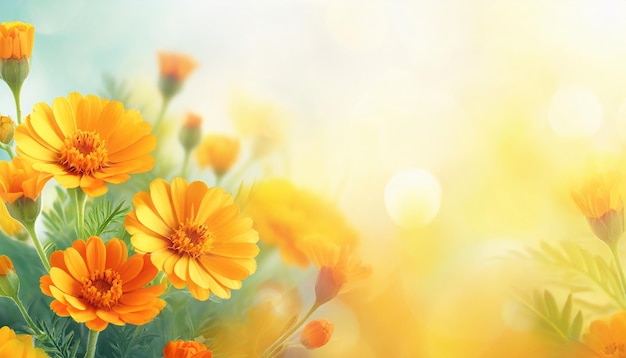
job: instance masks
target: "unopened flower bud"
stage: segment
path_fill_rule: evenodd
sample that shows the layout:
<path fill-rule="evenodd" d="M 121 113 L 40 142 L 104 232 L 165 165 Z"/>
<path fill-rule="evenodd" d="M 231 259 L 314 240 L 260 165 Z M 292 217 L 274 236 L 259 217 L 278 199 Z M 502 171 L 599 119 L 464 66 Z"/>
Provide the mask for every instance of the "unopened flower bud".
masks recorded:
<path fill-rule="evenodd" d="M 310 349 L 316 349 L 321 347 L 325 345 L 331 339 L 334 329 L 334 324 L 328 320 L 322 319 L 318 319 L 310 322 L 304 327 L 301 333 L 301 337 L 300 341 L 305 348 Z"/>
<path fill-rule="evenodd" d="M 21 197 L 12 203 L 7 202 L 6 206 L 9 213 L 13 218 L 19 221 L 26 226 L 34 223 L 39 214 L 41 210 L 41 197 L 39 197 L 35 200 L 25 197 Z"/>
<path fill-rule="evenodd" d="M 200 141 L 201 135 L 201 129 L 202 119 L 200 116 L 189 113 L 179 133 L 179 140 L 185 151 L 189 151 L 196 147 Z"/>
<path fill-rule="evenodd" d="M 0 142 L 4 144 L 9 144 L 13 139 L 14 133 L 16 126 L 14 121 L 10 117 L 6 116 L 0 116 Z"/>
<path fill-rule="evenodd" d="M 2 255 L 0 258 L 0 296 L 16 298 L 19 288 L 19 278 L 16 273 L 12 262 L 8 256 Z"/>

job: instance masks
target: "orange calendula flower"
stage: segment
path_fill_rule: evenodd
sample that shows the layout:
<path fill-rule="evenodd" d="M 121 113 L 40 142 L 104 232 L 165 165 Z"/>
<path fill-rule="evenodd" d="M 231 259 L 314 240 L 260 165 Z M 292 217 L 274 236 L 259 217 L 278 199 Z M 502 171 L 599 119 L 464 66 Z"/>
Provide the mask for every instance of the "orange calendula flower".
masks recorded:
<path fill-rule="evenodd" d="M 152 261 L 159 269 L 167 273 L 169 281 L 178 289 L 187 285 L 192 296 L 199 300 L 207 300 L 211 292 L 222 299 L 230 298 L 230 289 L 240 289 L 242 280 L 257 270 L 254 258 L 259 253 L 257 232 L 253 230 L 250 218 L 241 215 L 238 207 L 231 196 L 220 188 L 214 187 L 208 188 L 205 183 L 198 181 L 190 183 L 181 178 L 175 178 L 171 185 L 163 179 L 156 179 L 151 183 L 149 192 L 138 192 L 133 199 L 134 210 L 127 215 L 124 223 L 127 230 L 132 236 L 131 241 L 137 252 L 151 253 Z"/>
<path fill-rule="evenodd" d="M 151 125 L 143 120 L 139 112 L 134 110 L 125 110 L 122 103 L 99 98 L 93 95 L 83 96 L 77 93 L 72 93 L 66 98 L 57 98 L 51 107 L 44 103 L 37 104 L 24 123 L 16 128 L 15 138 L 18 153 L 32 163 L 35 169 L 53 175 L 56 181 L 67 189 L 79 187 L 90 196 L 100 196 L 107 192 L 106 183 L 120 184 L 130 179 L 130 174 L 146 172 L 154 166 L 154 158 L 148 154 L 156 147 L 156 137 L 150 134 Z"/>
<path fill-rule="evenodd" d="M 76 322 L 85 322 L 87 327 L 95 331 L 103 331 L 109 323 L 122 326 L 126 324 L 141 325 L 152 321 L 165 305 L 165 301 L 157 297 L 165 291 L 165 285 L 144 286 L 154 278 L 158 271 L 151 261 L 149 255 L 138 254 L 128 257 L 127 247 L 124 242 L 116 238 L 110 240 L 105 244 L 99 237 L 93 236 L 86 241 L 76 240 L 71 247 L 63 251 L 55 251 L 50 258 L 50 274 L 41 277 L 40 286 L 43 293 L 54 298 L 49 307 L 60 316 L 71 316 Z"/>
<path fill-rule="evenodd" d="M 296 265 L 304 268 L 309 265 L 310 260 L 306 246 L 312 237 L 339 245 L 355 245 L 359 242 L 357 235 L 334 205 L 312 192 L 297 188 L 289 181 L 282 179 L 273 179 L 261 183 L 255 187 L 254 192 L 246 206 L 246 210 L 253 219 L 255 228 L 259 233 L 261 238 L 266 244 L 278 246 L 281 256 L 286 263 Z"/>
<path fill-rule="evenodd" d="M 29 335 L 16 335 L 14 331 L 6 326 L 0 327 L 0 357 L 38 358 L 47 358 L 48 356 L 42 349 L 34 347 L 32 337 Z"/>
<path fill-rule="evenodd" d="M 331 339 L 334 329 L 334 324 L 327 320 L 323 319 L 311 320 L 302 330 L 300 341 L 305 348 L 310 349 L 316 349 L 321 347 L 325 345 Z"/>
<path fill-rule="evenodd" d="M 12 262 L 9 257 L 5 255 L 1 255 L 0 258 L 0 276 L 5 276 L 9 274 L 9 272 L 13 271 L 14 272 L 15 270 Z"/>
<path fill-rule="evenodd" d="M 0 58 L 5 59 L 11 58 L 16 59 L 31 58 L 34 42 L 34 29 L 33 25 L 24 23 L 17 21 L 12 22 L 5 22 L 0 25 Z"/>
<path fill-rule="evenodd" d="M 0 197 L 4 202 L 13 203 L 18 199 L 23 198 L 34 200 L 38 199 L 44 186 L 51 177 L 49 173 L 43 173 L 35 170 L 31 164 L 19 156 L 15 156 L 11 162 L 4 161 L 0 161 Z"/>
<path fill-rule="evenodd" d="M 238 139 L 229 137 L 224 135 L 210 134 L 205 137 L 201 142 L 195 153 L 197 162 L 200 168 L 210 166 L 218 177 L 221 176 L 229 170 L 238 158 L 240 147 L 240 143 Z"/>
<path fill-rule="evenodd" d="M 159 59 L 160 73 L 159 87 L 164 98 L 168 100 L 180 91 L 183 83 L 191 73 L 191 72 L 197 68 L 197 63 L 189 56 L 184 54 L 171 52 L 158 52 Z"/>
<path fill-rule="evenodd" d="M 598 358 L 626 358 L 626 310 L 613 315 L 609 320 L 597 320 L 592 322 L 589 327 L 589 331 L 582 336 L 582 341 L 595 353 Z"/>
<path fill-rule="evenodd" d="M 163 351 L 164 358 L 212 358 L 212 351 L 208 350 L 205 345 L 199 342 L 193 341 L 186 341 L 178 340 L 174 341 L 168 342 Z"/>
<path fill-rule="evenodd" d="M 607 172 L 594 175 L 588 178 L 578 192 L 572 192 L 572 196 L 581 213 L 585 216 L 592 230 L 597 237 L 609 244 L 615 244 L 620 238 L 624 231 L 624 206 L 622 198 L 620 178 L 617 173 L 611 172 Z"/>

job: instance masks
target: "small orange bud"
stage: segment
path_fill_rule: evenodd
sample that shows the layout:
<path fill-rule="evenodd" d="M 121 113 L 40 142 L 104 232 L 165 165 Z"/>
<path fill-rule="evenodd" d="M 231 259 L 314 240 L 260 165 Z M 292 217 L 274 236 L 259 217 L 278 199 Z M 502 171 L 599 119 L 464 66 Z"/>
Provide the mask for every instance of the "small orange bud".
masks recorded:
<path fill-rule="evenodd" d="M 16 299 L 18 294 L 20 283 L 12 262 L 9 257 L 5 255 L 0 255 L 0 296 L 9 297 Z"/>
<path fill-rule="evenodd" d="M 202 343 L 194 341 L 186 341 L 178 340 L 168 342 L 163 351 L 164 358 L 212 358 L 212 351 L 208 350 Z"/>
<path fill-rule="evenodd" d="M 315 349 L 319 348 L 323 346 L 331 339 L 334 329 L 334 324 L 331 322 L 324 319 L 318 319 L 310 322 L 304 327 L 301 333 L 301 337 L 300 341 L 305 348 L 310 349 Z"/>
<path fill-rule="evenodd" d="M 1 256 L 0 257 L 0 276 L 4 276 L 8 275 L 10 271 L 14 272 L 15 270 L 12 262 L 8 256 L 4 255 L 3 255 Z"/>
<path fill-rule="evenodd" d="M 201 136 L 201 132 L 200 128 L 202 123 L 202 118 L 197 115 L 189 113 L 179 132 L 179 141 L 185 150 L 189 151 L 197 146 L 200 141 Z"/>
<path fill-rule="evenodd" d="M 197 67 L 197 63 L 190 57 L 184 54 L 167 52 L 159 52 L 158 57 L 159 55 L 160 74 L 159 87 L 164 98 L 170 99 L 181 90 L 183 83 L 193 70 Z"/>
<path fill-rule="evenodd" d="M 188 113 L 184 123 L 183 126 L 185 128 L 189 128 L 196 129 L 200 128 L 200 127 L 202 123 L 202 119 L 203 118 L 198 115 L 192 113 Z"/>

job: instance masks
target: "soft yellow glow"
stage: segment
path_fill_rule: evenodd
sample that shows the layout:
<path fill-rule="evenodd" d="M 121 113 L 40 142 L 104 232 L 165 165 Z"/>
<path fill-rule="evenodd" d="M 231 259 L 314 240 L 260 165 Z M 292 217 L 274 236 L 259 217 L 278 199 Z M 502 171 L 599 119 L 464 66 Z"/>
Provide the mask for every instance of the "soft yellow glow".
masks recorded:
<path fill-rule="evenodd" d="M 549 116 L 550 124 L 554 132 L 559 135 L 564 137 L 573 138 L 587 136 L 594 134 L 600 127 L 602 123 L 603 111 L 602 105 L 596 96 L 586 88 L 578 85 L 562 85 L 557 90 L 552 99 L 549 110 Z"/>
<path fill-rule="evenodd" d="M 385 203 L 387 211 L 394 222 L 398 225 L 405 228 L 412 228 L 424 226 L 433 220 L 437 214 L 439 210 L 441 199 L 441 187 L 437 179 L 429 172 L 422 169 L 409 169 L 397 173 L 390 179 L 385 188 Z"/>

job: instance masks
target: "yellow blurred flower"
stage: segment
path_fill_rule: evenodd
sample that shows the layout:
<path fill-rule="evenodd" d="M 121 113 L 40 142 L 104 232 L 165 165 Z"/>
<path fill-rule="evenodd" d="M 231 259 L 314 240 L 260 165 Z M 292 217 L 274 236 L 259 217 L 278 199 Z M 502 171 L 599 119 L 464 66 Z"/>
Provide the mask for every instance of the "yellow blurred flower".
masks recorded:
<path fill-rule="evenodd" d="M 31 336 L 23 334 L 21 335 L 16 335 L 14 331 L 7 326 L 0 327 L 0 357 L 38 358 L 45 358 L 49 356 L 41 349 L 33 347 L 33 341 Z"/>
<path fill-rule="evenodd" d="M 59 316 L 71 316 L 76 322 L 85 322 L 87 327 L 95 331 L 103 331 L 109 324 L 122 325 L 128 324 L 143 325 L 153 320 L 165 305 L 165 301 L 157 297 L 165 291 L 165 285 L 144 286 L 154 279 L 158 271 L 151 261 L 149 255 L 137 254 L 128 257 L 127 247 L 123 241 L 115 238 L 108 241 L 105 245 L 101 238 L 92 235 L 87 241 L 75 240 L 71 247 L 63 251 L 55 251 L 50 258 L 51 269 L 49 275 L 41 276 L 40 287 L 43 293 L 54 298 L 49 307 Z"/>
<path fill-rule="evenodd" d="M 253 219 L 255 228 L 259 233 L 262 241 L 269 245 L 277 245 L 283 259 L 286 263 L 306 268 L 310 263 L 309 251 L 306 246 L 314 239 L 325 241 L 338 245 L 355 245 L 359 242 L 357 235 L 347 222 L 341 212 L 333 205 L 314 193 L 307 190 L 296 188 L 290 181 L 283 179 L 272 179 L 261 183 L 256 187 L 246 207 L 247 211 Z"/>
<path fill-rule="evenodd" d="M 598 358 L 626 358 L 626 310 L 613 315 L 609 320 L 597 320 L 592 322 L 589 327 L 589 331 L 582 336 L 582 340 L 589 348 L 595 352 Z"/>
<path fill-rule="evenodd" d="M 230 195 L 220 188 L 215 187 L 209 188 L 205 183 L 198 181 L 190 183 L 181 178 L 175 178 L 171 185 L 163 179 L 156 179 L 151 183 L 149 192 L 138 192 L 133 199 L 134 210 L 127 215 L 124 224 L 128 232 L 132 235 L 131 242 L 137 252 L 152 253 L 152 261 L 161 270 L 167 273 L 169 281 L 177 288 L 182 288 L 186 284 L 192 296 L 199 300 L 207 300 L 212 293 L 221 298 L 230 298 L 230 290 L 241 288 L 243 280 L 256 271 L 256 265 L 254 258 L 259 253 L 257 232 L 253 230 L 250 218 L 241 215 L 237 206 Z"/>
<path fill-rule="evenodd" d="M 15 128 L 16 126 L 14 121 L 10 117 L 6 116 L 0 116 L 0 142 L 5 144 L 9 144 L 12 140 L 14 135 Z"/>
<path fill-rule="evenodd" d="M 20 232 L 23 228 L 21 224 L 10 215 L 5 205 L 0 205 L 0 229 L 8 236 L 12 236 Z"/>
<path fill-rule="evenodd" d="M 128 180 L 131 174 L 146 172 L 154 167 L 154 158 L 148 154 L 156 147 L 156 137 L 150 134 L 151 125 L 143 120 L 139 112 L 134 110 L 125 110 L 121 102 L 105 100 L 93 95 L 83 96 L 77 93 L 72 93 L 66 98 L 57 98 L 51 107 L 44 103 L 37 104 L 24 123 L 16 128 L 15 139 L 18 153 L 33 164 L 33 168 L 53 175 L 56 181 L 65 188 L 74 188 L 79 187 L 90 196 L 100 196 L 108 191 L 106 183 L 120 184 Z"/>
<path fill-rule="evenodd" d="M 238 138 L 232 138 L 224 135 L 210 134 L 203 138 L 195 152 L 197 162 L 200 168 L 204 168 L 210 166 L 218 177 L 220 177 L 230 169 L 237 159 L 240 151 L 240 144 Z"/>
<path fill-rule="evenodd" d="M 311 320 L 302 330 L 300 341 L 305 348 L 310 349 L 316 349 L 321 347 L 325 345 L 331 339 L 334 329 L 334 324 L 327 320 L 323 319 Z"/>
<path fill-rule="evenodd" d="M 572 196 L 578 208 L 586 218 L 592 230 L 597 237 L 609 244 L 616 243 L 624 232 L 624 218 L 623 214 L 624 208 L 622 197 L 621 183 L 621 179 L 618 173 L 614 172 L 603 172 L 601 173 L 595 173 L 586 180 L 578 192 L 572 192 Z"/>
<path fill-rule="evenodd" d="M 208 350 L 205 345 L 199 342 L 193 341 L 186 341 L 179 340 L 168 342 L 163 351 L 163 358 L 212 358 L 212 351 Z"/>
<path fill-rule="evenodd" d="M 242 93 L 237 93 L 231 98 L 230 105 L 230 115 L 235 127 L 242 136 L 252 140 L 252 149 L 254 154 L 259 157 L 264 156 L 283 143 L 286 139 L 287 119 L 284 110 L 274 103 L 269 101 L 264 101 Z"/>
<path fill-rule="evenodd" d="M 5 22 L 0 25 L 0 58 L 5 59 L 11 58 L 16 59 L 31 58 L 34 44 L 34 29 L 33 25 L 16 21 L 13 22 Z"/>
<path fill-rule="evenodd" d="M 19 156 L 15 156 L 11 162 L 4 161 L 0 161 L 0 197 L 4 202 L 13 203 L 18 199 L 23 198 L 34 200 L 38 199 L 44 186 L 51 177 L 50 174 L 40 172 L 34 169 L 31 164 Z"/>

